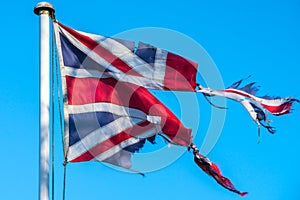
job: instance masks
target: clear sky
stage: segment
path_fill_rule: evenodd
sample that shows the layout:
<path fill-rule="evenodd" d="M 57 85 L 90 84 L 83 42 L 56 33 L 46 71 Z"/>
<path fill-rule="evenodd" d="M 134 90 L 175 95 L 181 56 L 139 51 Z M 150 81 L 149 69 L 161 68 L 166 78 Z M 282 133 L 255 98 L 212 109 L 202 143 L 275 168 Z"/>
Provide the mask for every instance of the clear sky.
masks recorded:
<path fill-rule="evenodd" d="M 118 35 L 136 40 L 145 40 L 171 52 L 179 53 L 198 62 L 202 70 L 211 70 L 201 60 L 197 53 L 197 48 L 191 48 L 180 40 L 173 40 L 163 35 L 153 33 L 152 38 L 148 27 L 162 28 L 182 34 L 205 49 L 215 64 L 226 86 L 251 74 L 251 81 L 256 81 L 262 86 L 258 94 L 263 94 L 286 96 L 290 95 L 300 98 L 299 82 L 300 68 L 300 3 L 296 0 L 281 1 L 277 0 L 227 1 L 205 1 L 201 0 L 183 1 L 87 1 L 54 0 L 50 2 L 55 6 L 57 19 L 72 28 L 108 36 Z M 221 134 L 214 148 L 208 153 L 208 157 L 218 165 L 225 176 L 231 179 L 237 189 L 250 192 L 247 196 L 241 197 L 221 187 L 194 164 L 192 153 L 186 152 L 171 164 L 159 170 L 149 173 L 143 178 L 138 175 L 117 171 L 100 163 L 80 163 L 68 165 L 67 186 L 67 199 L 211 199 L 283 200 L 281 199 L 300 200 L 299 167 L 300 104 L 295 104 L 293 114 L 280 117 L 269 116 L 277 130 L 274 136 L 262 129 L 261 143 L 257 145 L 257 127 L 240 104 L 228 101 L 227 105 L 228 109 Z M 1 51 L 2 59 L 0 85 L 1 136 L 0 199 L 38 199 L 39 97 L 39 17 L 33 14 L 33 9 L 38 1 L 26 1 L 3 2 L 1 11 L 2 23 L 1 40 L 2 46 Z M 194 128 L 193 122 L 197 119 L 197 125 L 194 131 L 196 144 L 201 145 L 210 120 L 211 106 L 205 102 L 200 94 L 197 95 L 198 102 L 184 106 L 187 100 L 176 100 L 176 94 L 156 92 L 155 94 L 178 115 L 183 115 L 182 120 L 186 126 Z M 63 163 L 61 133 L 55 132 L 55 198 L 61 200 Z M 138 34 L 130 35 L 131 31 L 138 28 L 149 31 L 147 36 Z M 195 115 L 195 108 L 200 109 L 200 117 Z M 206 77 L 198 77 L 200 84 Z M 181 110 L 177 108 L 178 103 L 185 108 Z M 56 131 L 60 128 L 56 121 Z M 163 160 L 165 156 L 160 156 L 159 161 Z"/>

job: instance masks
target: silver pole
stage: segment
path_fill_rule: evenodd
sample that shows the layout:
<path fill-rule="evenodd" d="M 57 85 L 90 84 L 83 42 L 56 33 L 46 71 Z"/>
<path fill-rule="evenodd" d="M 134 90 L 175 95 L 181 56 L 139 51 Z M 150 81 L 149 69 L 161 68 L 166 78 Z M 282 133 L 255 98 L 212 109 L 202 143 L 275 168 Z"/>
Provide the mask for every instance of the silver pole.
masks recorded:
<path fill-rule="evenodd" d="M 49 200 L 49 156 L 50 148 L 49 131 L 50 133 L 49 119 L 50 111 L 49 113 L 50 93 L 50 51 L 49 18 L 54 12 L 54 7 L 49 3 L 45 2 L 41 2 L 36 5 L 34 9 L 34 13 L 40 16 L 40 121 L 39 156 L 39 200 Z"/>

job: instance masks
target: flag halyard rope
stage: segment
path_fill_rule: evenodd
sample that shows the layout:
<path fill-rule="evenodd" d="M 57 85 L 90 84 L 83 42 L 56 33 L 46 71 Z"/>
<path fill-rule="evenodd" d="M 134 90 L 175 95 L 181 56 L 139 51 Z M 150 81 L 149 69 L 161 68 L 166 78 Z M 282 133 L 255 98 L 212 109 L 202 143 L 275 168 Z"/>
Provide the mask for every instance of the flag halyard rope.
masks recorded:
<path fill-rule="evenodd" d="M 55 182 L 55 143 L 55 138 L 54 131 L 55 133 L 54 120 L 55 111 L 54 106 L 54 102 L 55 94 L 54 96 L 55 87 L 54 89 L 55 85 L 54 83 L 55 69 L 53 68 L 57 67 L 55 65 L 55 47 L 54 34 L 53 34 L 52 35 L 52 47 L 51 45 L 52 53 L 51 72 L 51 98 L 52 96 L 51 103 L 51 111 L 52 109 L 51 116 L 51 135 L 52 133 L 51 140 L 51 144 L 52 142 L 51 148 L 52 146 L 51 153 L 52 160 L 51 163 L 52 168 L 51 175 L 51 188 L 52 200 L 54 200 L 54 196 L 55 186 L 54 182 Z M 53 32 L 52 30 L 52 34 Z"/>
<path fill-rule="evenodd" d="M 54 118 L 55 114 L 54 109 L 54 100 L 55 96 L 54 94 L 55 88 L 55 84 L 57 88 L 62 88 L 61 87 L 60 78 L 59 67 L 59 63 L 57 54 L 56 50 L 57 48 L 56 43 L 56 39 L 54 31 L 51 33 L 53 34 L 52 41 L 52 111 L 52 162 L 52 177 L 53 175 L 52 182 L 52 200 L 54 200 L 54 164 L 55 160 L 54 153 Z M 63 125 L 63 119 L 62 114 L 63 116 L 63 110 L 61 104 L 61 90 L 57 89 L 57 102 L 59 115 L 59 124 L 60 128 L 59 130 L 63 138 L 64 130 Z M 66 175 L 67 171 L 66 167 L 67 163 L 67 158 L 64 152 L 63 153 L 64 160 L 63 164 L 64 170 L 63 178 L 62 199 L 65 200 L 66 186 Z M 57 22 L 56 21 L 55 16 L 53 13 L 52 18 L 53 23 Z M 52 25 L 53 30 L 56 28 Z M 62 144 L 64 145 L 63 139 L 62 138 Z M 55 82 L 55 78 L 56 79 L 56 83 Z"/>

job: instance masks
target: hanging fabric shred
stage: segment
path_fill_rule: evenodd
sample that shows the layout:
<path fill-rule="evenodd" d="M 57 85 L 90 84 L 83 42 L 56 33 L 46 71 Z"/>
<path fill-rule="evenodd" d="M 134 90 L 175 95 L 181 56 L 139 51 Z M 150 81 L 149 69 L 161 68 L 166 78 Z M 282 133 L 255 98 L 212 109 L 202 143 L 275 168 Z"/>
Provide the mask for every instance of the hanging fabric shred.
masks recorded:
<path fill-rule="evenodd" d="M 156 135 L 160 136 L 168 143 L 182 146 L 193 150 L 195 163 L 206 173 L 211 176 L 223 187 L 242 196 L 248 192 L 241 192 L 236 189 L 229 179 L 223 176 L 218 167 L 206 157 L 202 155 L 192 141 L 191 129 L 185 127 L 181 121 L 162 103 L 150 93 L 147 89 L 164 90 L 175 90 L 202 93 L 212 106 L 225 109 L 216 105 L 209 101 L 208 97 L 219 96 L 231 99 L 242 104 L 256 123 L 266 128 L 271 133 L 275 132 L 274 128 L 270 126 L 266 111 L 277 116 L 289 113 L 293 103 L 300 101 L 291 97 L 284 98 L 256 97 L 255 95 L 259 88 L 254 82 L 243 87 L 239 87 L 244 79 L 240 80 L 224 90 L 215 90 L 197 85 L 196 78 L 198 64 L 183 57 L 141 42 L 139 42 L 136 52 L 134 42 L 92 34 L 74 30 L 58 22 L 54 22 L 56 40 L 61 67 L 62 85 L 64 100 L 65 129 L 64 134 L 64 149 L 66 162 L 73 162 L 96 161 L 109 163 L 136 172 L 131 167 L 131 156 L 143 148 L 146 142 L 155 143 Z"/>
<path fill-rule="evenodd" d="M 189 147 L 193 150 L 194 158 L 195 163 L 207 174 L 211 176 L 222 186 L 227 189 L 240 195 L 240 196 L 244 196 L 249 193 L 247 192 L 241 192 L 235 188 L 231 181 L 227 178 L 222 175 L 219 168 L 206 157 L 204 155 L 200 154 L 198 148 L 192 143 Z"/>
<path fill-rule="evenodd" d="M 259 89 L 259 86 L 256 86 L 254 82 L 248 84 L 242 87 L 239 87 L 245 79 L 241 79 L 233 84 L 225 90 L 216 90 L 208 88 L 202 87 L 201 85 L 197 85 L 199 89 L 196 91 L 202 93 L 206 96 L 212 97 L 215 96 L 224 97 L 235 101 L 241 103 L 243 107 L 247 110 L 252 119 L 257 123 L 258 127 L 258 135 L 260 135 L 260 126 L 262 126 L 268 130 L 271 134 L 275 134 L 275 129 L 269 124 L 271 121 L 267 119 L 267 114 L 268 112 L 275 116 L 285 115 L 291 112 L 292 106 L 294 102 L 300 102 L 299 100 L 292 97 L 288 97 L 284 98 L 276 97 L 265 96 L 261 97 L 255 96 Z"/>

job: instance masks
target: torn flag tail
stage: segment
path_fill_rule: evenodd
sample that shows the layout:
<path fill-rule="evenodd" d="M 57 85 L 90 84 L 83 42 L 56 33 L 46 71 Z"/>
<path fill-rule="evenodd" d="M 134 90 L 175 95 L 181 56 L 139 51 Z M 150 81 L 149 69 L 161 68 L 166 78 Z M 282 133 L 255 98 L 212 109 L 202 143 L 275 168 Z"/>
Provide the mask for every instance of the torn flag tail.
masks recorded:
<path fill-rule="evenodd" d="M 212 176 L 217 182 L 219 184 L 228 190 L 238 194 L 241 196 L 244 196 L 249 193 L 247 192 L 242 192 L 236 189 L 230 180 L 222 175 L 220 170 L 217 166 L 217 165 L 211 162 L 208 158 L 201 154 L 199 152 L 198 148 L 192 143 L 189 147 L 193 150 L 194 158 L 195 163 L 207 174 L 210 176 Z"/>
<path fill-rule="evenodd" d="M 199 90 L 196 91 L 203 93 L 205 97 L 209 97 L 218 96 L 227 98 L 235 101 L 241 103 L 243 107 L 247 110 L 252 119 L 256 122 L 260 131 L 260 126 L 265 127 L 271 134 L 275 133 L 275 129 L 269 124 L 270 120 L 267 119 L 267 114 L 270 113 L 275 116 L 279 116 L 291 113 L 293 102 L 300 102 L 298 99 L 289 96 L 285 98 L 265 96 L 261 97 L 255 96 L 259 89 L 259 86 L 256 86 L 254 82 L 248 84 L 242 87 L 240 87 L 244 79 L 241 79 L 233 84 L 225 90 L 216 90 L 208 88 L 203 87 L 198 84 Z"/>

